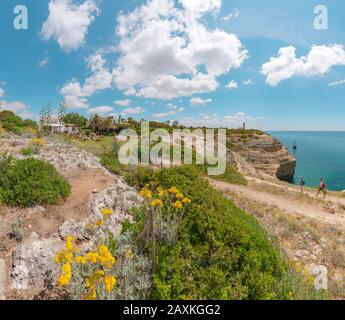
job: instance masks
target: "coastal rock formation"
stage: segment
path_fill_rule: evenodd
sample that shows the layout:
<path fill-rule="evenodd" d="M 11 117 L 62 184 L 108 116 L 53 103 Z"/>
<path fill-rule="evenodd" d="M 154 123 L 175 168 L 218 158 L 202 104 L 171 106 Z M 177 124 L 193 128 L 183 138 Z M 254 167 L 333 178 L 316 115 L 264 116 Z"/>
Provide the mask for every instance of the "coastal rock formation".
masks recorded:
<path fill-rule="evenodd" d="M 267 175 L 285 181 L 292 181 L 295 173 L 296 161 L 285 147 L 278 141 L 266 133 L 247 131 L 240 134 L 230 134 L 228 137 L 228 142 L 229 150 L 228 161 L 236 166 L 241 171 L 247 174 L 254 175 Z"/>

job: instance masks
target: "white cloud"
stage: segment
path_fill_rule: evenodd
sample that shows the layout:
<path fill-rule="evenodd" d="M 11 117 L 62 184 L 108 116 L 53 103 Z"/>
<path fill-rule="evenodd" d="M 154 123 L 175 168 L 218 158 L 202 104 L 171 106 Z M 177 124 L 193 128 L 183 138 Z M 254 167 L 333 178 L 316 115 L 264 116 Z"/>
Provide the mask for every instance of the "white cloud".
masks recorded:
<path fill-rule="evenodd" d="M 244 79 L 243 84 L 248 86 L 253 85 L 253 81 L 250 79 L 246 80 L 245 81 Z"/>
<path fill-rule="evenodd" d="M 125 99 L 127 100 L 118 100 L 114 102 L 115 104 L 123 107 L 129 107 L 131 103 L 131 100 L 129 99 Z"/>
<path fill-rule="evenodd" d="M 0 89 L 0 98 L 5 96 L 5 90 L 1 88 Z"/>
<path fill-rule="evenodd" d="M 212 103 L 212 99 L 204 99 L 197 97 L 195 98 L 190 99 L 190 105 L 195 106 L 205 106 L 210 103 Z"/>
<path fill-rule="evenodd" d="M 87 0 L 79 5 L 73 0 L 51 0 L 49 4 L 49 15 L 42 27 L 41 34 L 44 40 L 48 40 L 52 39 L 56 40 L 61 48 L 66 51 L 78 49 L 84 43 L 89 27 L 94 20 L 95 16 L 99 14 L 99 10 L 94 0 Z"/>
<path fill-rule="evenodd" d="M 146 110 L 140 107 L 137 107 L 133 108 L 129 108 L 125 109 L 120 113 L 123 115 L 135 115 L 140 114 L 146 111 Z"/>
<path fill-rule="evenodd" d="M 343 80 L 342 80 L 334 82 L 328 84 L 329 87 L 337 86 L 345 84 L 345 79 Z"/>
<path fill-rule="evenodd" d="M 266 83 L 272 86 L 276 86 L 281 82 L 296 76 L 309 77 L 323 75 L 328 72 L 334 66 L 345 65 L 345 54 L 344 47 L 338 43 L 330 46 L 323 45 L 317 46 L 313 46 L 307 56 L 303 56 L 300 58 L 296 58 L 296 48 L 290 46 L 281 48 L 279 51 L 278 57 L 274 58 L 272 57 L 269 62 L 266 63 L 262 66 L 261 73 L 266 76 Z"/>
<path fill-rule="evenodd" d="M 195 118 L 189 117 L 181 120 L 180 122 L 182 125 L 196 127 L 202 127 L 217 128 L 221 127 L 232 128 L 236 128 L 240 126 L 247 121 L 258 121 L 264 118 L 256 117 L 252 117 L 242 112 L 237 112 L 239 113 L 222 117 L 215 114 L 202 113 L 199 118 Z"/>
<path fill-rule="evenodd" d="M 8 110 L 16 113 L 20 111 L 26 110 L 28 107 L 25 103 L 18 101 L 14 101 L 10 102 L 3 100 L 5 101 L 1 101 L 1 105 L 2 109 Z"/>
<path fill-rule="evenodd" d="M 166 118 L 170 116 L 173 116 L 184 111 L 185 109 L 182 107 L 179 108 L 179 107 L 170 103 L 166 105 L 170 111 L 169 112 L 161 113 L 157 113 L 150 116 L 154 119 L 159 119 Z"/>
<path fill-rule="evenodd" d="M 128 15 L 122 14 L 118 17 L 118 26 L 117 33 L 120 38 L 119 49 L 121 55 L 117 65 L 113 71 L 115 86 L 129 95 L 136 95 L 140 97 L 155 99 L 170 99 L 215 91 L 218 87 L 217 77 L 239 67 L 247 57 L 247 51 L 243 49 L 242 44 L 235 35 L 227 33 L 219 29 L 209 30 L 201 21 L 202 16 L 208 13 L 218 13 L 221 7 L 221 0 L 207 0 L 193 1 L 181 0 L 182 6 L 175 6 L 175 2 L 171 0 L 150 0 L 145 5 L 138 7 Z"/>
<path fill-rule="evenodd" d="M 38 64 L 38 66 L 42 68 L 49 64 L 50 60 L 48 56 L 45 56 Z"/>
<path fill-rule="evenodd" d="M 238 83 L 236 82 L 237 81 L 231 80 L 225 87 L 230 90 L 235 89 L 239 88 L 238 87 Z"/>
<path fill-rule="evenodd" d="M 100 107 L 90 108 L 89 107 L 88 112 L 94 114 L 103 114 L 111 112 L 114 110 L 112 107 L 106 106 L 98 106 Z"/>
<path fill-rule="evenodd" d="M 175 111 L 171 111 L 166 113 L 161 113 L 153 114 L 151 117 L 154 119 L 162 119 L 167 117 L 170 116 L 176 115 L 178 113 Z"/>
<path fill-rule="evenodd" d="M 168 109 L 171 110 L 177 110 L 178 108 L 178 106 L 171 104 L 173 103 L 168 103 L 167 106 Z"/>
<path fill-rule="evenodd" d="M 77 109 L 84 108 L 88 108 L 88 104 L 87 97 L 91 97 L 96 93 L 102 90 L 109 89 L 112 87 L 112 75 L 106 67 L 106 62 L 103 58 L 101 54 L 97 53 L 88 57 L 87 61 L 87 65 L 91 73 L 90 77 L 86 78 L 83 87 L 77 80 L 73 79 L 67 83 L 60 89 L 59 93 L 63 96 L 66 103 L 69 108 Z"/>
<path fill-rule="evenodd" d="M 231 19 L 235 19 L 239 17 L 240 14 L 238 10 L 236 9 L 234 9 L 234 10 L 227 15 L 228 16 L 222 17 L 222 21 L 223 20 L 227 22 L 231 20 Z"/>

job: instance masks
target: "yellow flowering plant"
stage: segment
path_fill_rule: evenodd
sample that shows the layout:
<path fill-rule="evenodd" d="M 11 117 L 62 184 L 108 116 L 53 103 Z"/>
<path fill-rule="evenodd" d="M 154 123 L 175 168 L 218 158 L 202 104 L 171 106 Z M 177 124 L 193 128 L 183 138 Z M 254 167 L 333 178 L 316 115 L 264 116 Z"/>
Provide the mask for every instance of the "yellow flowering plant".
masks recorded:
<path fill-rule="evenodd" d="M 65 240 L 65 246 L 56 255 L 55 262 L 60 268 L 60 273 L 56 283 L 61 287 L 65 289 L 70 295 L 72 299 L 97 300 L 114 299 L 114 292 L 116 287 L 117 279 L 115 272 L 116 258 L 111 252 L 105 240 L 101 236 L 104 232 L 108 232 L 107 227 L 108 218 L 114 213 L 108 207 L 101 210 L 102 219 L 98 220 L 91 224 L 99 234 L 94 238 L 99 239 L 92 249 L 82 252 L 76 248 L 75 239 L 68 235 Z"/>
<path fill-rule="evenodd" d="M 174 243 L 176 239 L 178 227 L 183 217 L 186 207 L 193 201 L 185 196 L 177 187 L 173 186 L 167 189 L 160 187 L 154 188 L 153 184 L 149 184 L 140 190 L 140 195 L 143 197 L 147 204 L 148 210 L 148 215 L 152 217 L 150 219 L 148 216 L 147 223 L 153 225 L 156 230 L 152 231 L 159 236 L 157 236 L 158 240 L 165 241 L 169 243 Z M 153 228 L 148 225 L 148 229 Z M 153 218 L 155 222 L 151 222 Z"/>

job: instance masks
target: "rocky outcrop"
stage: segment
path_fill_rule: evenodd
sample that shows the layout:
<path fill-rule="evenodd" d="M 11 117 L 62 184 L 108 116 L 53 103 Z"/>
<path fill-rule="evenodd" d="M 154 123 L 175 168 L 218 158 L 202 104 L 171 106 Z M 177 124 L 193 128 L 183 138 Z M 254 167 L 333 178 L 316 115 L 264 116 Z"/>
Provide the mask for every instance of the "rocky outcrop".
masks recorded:
<path fill-rule="evenodd" d="M 237 134 L 233 134 L 228 136 L 229 153 L 233 155 L 228 155 L 228 161 L 234 164 L 234 159 L 237 168 L 252 175 L 255 171 L 258 175 L 265 174 L 283 181 L 292 181 L 295 174 L 296 161 L 285 147 L 278 141 L 269 135 L 262 133 L 263 134 L 247 132 L 249 133 Z"/>

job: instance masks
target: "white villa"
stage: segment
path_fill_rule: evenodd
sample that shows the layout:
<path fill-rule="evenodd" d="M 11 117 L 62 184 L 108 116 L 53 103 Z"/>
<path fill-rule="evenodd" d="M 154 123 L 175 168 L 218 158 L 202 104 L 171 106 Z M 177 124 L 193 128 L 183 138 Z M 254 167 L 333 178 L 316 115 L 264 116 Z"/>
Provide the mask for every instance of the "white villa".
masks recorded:
<path fill-rule="evenodd" d="M 51 131 L 52 133 L 61 134 L 65 133 L 70 134 L 74 134 L 79 132 L 79 126 L 77 125 L 72 124 L 56 123 L 57 124 L 53 123 L 55 124 L 50 124 Z"/>
<path fill-rule="evenodd" d="M 78 133 L 80 128 L 78 125 L 70 124 L 66 124 L 54 119 L 53 119 L 49 125 L 49 127 L 52 133 L 57 134 L 64 134 L 62 133 L 73 134 Z"/>

